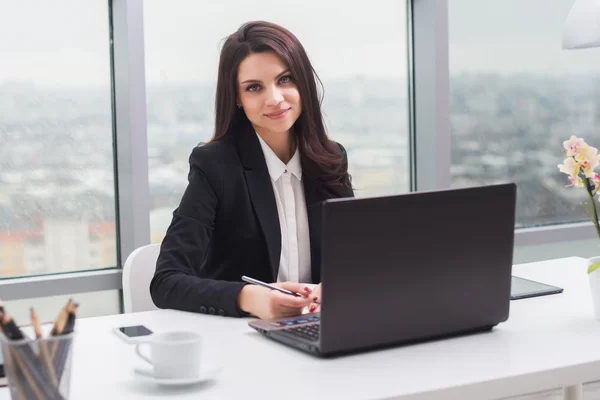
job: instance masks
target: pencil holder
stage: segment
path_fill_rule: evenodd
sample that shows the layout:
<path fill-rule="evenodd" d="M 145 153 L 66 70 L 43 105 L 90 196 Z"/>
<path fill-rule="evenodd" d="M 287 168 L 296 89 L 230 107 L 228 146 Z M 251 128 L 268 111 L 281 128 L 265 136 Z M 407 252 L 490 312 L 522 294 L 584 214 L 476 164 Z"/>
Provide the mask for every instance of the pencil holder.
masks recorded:
<path fill-rule="evenodd" d="M 72 345 L 74 337 L 74 333 L 52 336 L 36 339 L 9 340 L 5 335 L 0 334 L 6 373 L 12 400 L 65 400 L 69 398 L 70 386 L 70 377 L 72 353 Z"/>

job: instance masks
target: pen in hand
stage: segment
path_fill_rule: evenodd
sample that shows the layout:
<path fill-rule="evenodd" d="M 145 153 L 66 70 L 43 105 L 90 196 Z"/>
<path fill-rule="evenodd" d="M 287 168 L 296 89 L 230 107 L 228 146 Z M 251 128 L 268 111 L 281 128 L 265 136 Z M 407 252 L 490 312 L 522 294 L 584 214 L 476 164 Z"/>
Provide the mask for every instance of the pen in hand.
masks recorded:
<path fill-rule="evenodd" d="M 242 275 L 242 280 L 248 283 L 249 283 L 265 287 L 270 289 L 279 291 L 279 292 L 297 297 L 304 297 L 298 293 L 282 288 L 266 283 L 261 281 L 244 275 L 243 277 Z"/>
<path fill-rule="evenodd" d="M 291 295 L 295 297 L 306 297 L 301 294 L 276 286 L 267 283 L 244 275 L 240 278 L 245 282 L 278 291 L 285 294 Z M 321 304 L 319 300 L 313 299 L 313 303 L 317 304 Z"/>

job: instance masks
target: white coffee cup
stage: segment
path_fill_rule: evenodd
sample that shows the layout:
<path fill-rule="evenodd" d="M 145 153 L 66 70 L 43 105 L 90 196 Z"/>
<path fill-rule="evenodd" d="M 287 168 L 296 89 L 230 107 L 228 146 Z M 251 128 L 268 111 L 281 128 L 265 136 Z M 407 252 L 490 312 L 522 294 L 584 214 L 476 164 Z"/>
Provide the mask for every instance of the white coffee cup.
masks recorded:
<path fill-rule="evenodd" d="M 153 367 L 153 376 L 159 378 L 187 379 L 199 377 L 200 372 L 202 343 L 201 336 L 195 332 L 181 331 L 171 331 L 173 332 L 156 333 L 151 336 L 145 341 L 136 345 L 135 350 L 138 356 L 145 360 Z M 150 348 L 150 356 L 143 354 L 142 347 L 148 345 Z"/>

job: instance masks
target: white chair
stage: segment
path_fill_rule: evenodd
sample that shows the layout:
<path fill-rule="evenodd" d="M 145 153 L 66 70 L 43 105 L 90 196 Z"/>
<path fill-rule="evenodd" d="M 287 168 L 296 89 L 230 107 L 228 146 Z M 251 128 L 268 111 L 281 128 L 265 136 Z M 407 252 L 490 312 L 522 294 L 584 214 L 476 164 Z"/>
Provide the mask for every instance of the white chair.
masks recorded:
<path fill-rule="evenodd" d="M 160 248 L 160 244 L 150 244 L 136 249 L 129 255 L 123 267 L 122 276 L 123 289 L 124 311 L 126 313 L 146 311 L 157 309 L 151 298 L 149 289 L 151 280 L 154 274 L 155 270 Z"/>

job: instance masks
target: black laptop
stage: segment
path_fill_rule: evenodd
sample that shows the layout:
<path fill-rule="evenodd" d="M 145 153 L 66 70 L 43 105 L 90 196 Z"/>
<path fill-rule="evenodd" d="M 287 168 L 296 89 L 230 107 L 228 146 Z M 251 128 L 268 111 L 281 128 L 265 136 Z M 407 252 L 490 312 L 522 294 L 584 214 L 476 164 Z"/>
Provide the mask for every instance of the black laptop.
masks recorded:
<path fill-rule="evenodd" d="M 319 356 L 329 356 L 489 330 L 508 319 L 511 294 L 511 278 L 515 220 L 516 185 L 511 183 L 470 188 L 423 192 L 381 197 L 326 200 L 322 205 L 322 304 L 320 313 L 291 318 L 251 321 L 250 326 L 272 339 Z"/>

